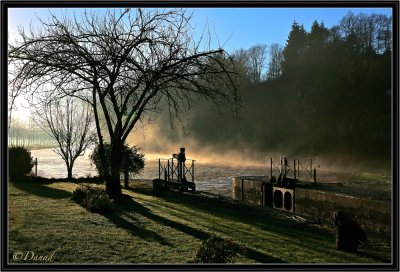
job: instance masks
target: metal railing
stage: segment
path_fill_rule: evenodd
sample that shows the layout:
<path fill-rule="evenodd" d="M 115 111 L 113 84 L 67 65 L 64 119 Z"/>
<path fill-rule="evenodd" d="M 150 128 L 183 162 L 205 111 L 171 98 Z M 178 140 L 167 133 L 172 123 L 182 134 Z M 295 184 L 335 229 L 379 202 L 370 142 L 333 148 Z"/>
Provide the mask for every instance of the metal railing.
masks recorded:
<path fill-rule="evenodd" d="M 167 181 L 171 181 L 175 179 L 179 182 L 181 182 L 181 178 L 179 174 L 180 170 L 179 169 L 179 164 L 178 160 L 174 158 L 169 158 L 171 159 L 158 159 L 159 173 L 159 179 L 163 179 Z M 195 170 L 195 160 L 192 160 L 188 159 L 185 161 L 189 161 L 191 162 L 189 167 L 185 164 L 187 163 L 182 163 L 182 178 L 190 177 L 188 178 L 193 182 L 194 182 Z"/>
<path fill-rule="evenodd" d="M 299 158 L 295 158 L 290 160 L 286 157 L 280 157 L 280 163 L 275 164 L 271 156 L 270 163 L 270 173 L 271 177 L 275 175 L 280 176 L 278 175 L 289 177 L 291 174 L 294 179 L 299 179 L 302 177 L 311 178 L 316 183 L 316 167 L 313 168 L 313 158 L 300 160 Z"/>

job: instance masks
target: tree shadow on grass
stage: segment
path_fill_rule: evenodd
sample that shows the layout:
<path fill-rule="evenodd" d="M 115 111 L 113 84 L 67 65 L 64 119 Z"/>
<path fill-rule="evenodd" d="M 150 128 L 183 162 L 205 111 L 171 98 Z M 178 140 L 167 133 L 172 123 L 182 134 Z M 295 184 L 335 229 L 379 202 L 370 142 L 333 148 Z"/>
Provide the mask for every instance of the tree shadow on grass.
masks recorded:
<path fill-rule="evenodd" d="M 120 209 L 128 213 L 133 212 L 140 214 L 140 215 L 156 222 L 172 228 L 176 230 L 201 240 L 205 240 L 209 238 L 210 234 L 206 232 L 169 219 L 153 213 L 147 208 L 135 201 L 129 197 L 125 197 L 120 199 L 117 204 Z M 262 253 L 253 249 L 244 246 L 242 254 L 248 258 L 260 263 L 284 263 L 285 261 Z"/>
<path fill-rule="evenodd" d="M 136 218 L 135 218 L 129 213 L 133 212 L 137 212 L 140 214 L 148 212 L 146 208 L 138 203 L 134 201 L 129 197 L 124 194 L 122 198 L 115 201 L 112 213 L 106 213 L 102 215 L 112 222 L 118 227 L 124 229 L 134 236 L 136 236 L 144 240 L 151 241 L 155 241 L 163 245 L 171 245 L 164 237 L 153 231 L 139 226 Z M 123 218 L 123 216 L 131 219 L 133 221 L 128 221 L 127 219 Z M 141 211 L 140 213 L 137 211 Z"/>
<path fill-rule="evenodd" d="M 127 214 L 125 214 L 126 208 L 123 203 L 117 203 L 113 209 L 113 213 L 101 214 L 112 222 L 118 227 L 122 228 L 130 232 L 132 235 L 140 237 L 141 239 L 148 240 L 157 241 L 165 245 L 169 245 L 165 238 L 152 231 L 142 228 L 127 220 L 122 217 L 122 214 L 135 220 L 135 219 Z M 14 182 L 13 186 L 27 193 L 41 197 L 56 199 L 71 199 L 72 193 L 68 191 L 60 189 L 48 187 L 46 184 L 25 182 Z M 131 207 L 132 211 L 139 209 L 146 209 L 137 205 Z"/>
<path fill-rule="evenodd" d="M 287 262 L 281 259 L 274 257 L 270 256 L 255 250 L 247 247 L 246 248 L 245 246 L 243 255 L 250 259 L 254 260 L 259 263 L 287 263 Z"/>
<path fill-rule="evenodd" d="M 278 214 L 276 210 L 270 210 L 252 206 L 239 204 L 230 202 L 223 199 L 205 197 L 197 193 L 184 193 L 171 190 L 163 193 L 160 197 L 169 202 L 181 205 L 189 208 L 194 211 L 200 211 L 224 219 L 242 223 L 270 231 L 291 240 L 291 243 L 301 246 L 306 242 L 308 248 L 317 251 L 324 251 L 327 255 L 332 254 L 332 248 L 327 247 L 327 238 L 334 246 L 334 234 L 328 230 L 316 227 L 313 225 L 282 218 L 282 212 L 278 218 Z M 152 195 L 152 190 L 143 188 L 135 189 L 130 190 L 144 194 Z M 251 259 L 263 259 L 257 256 L 257 251 L 249 251 L 256 256 Z M 282 262 L 281 259 L 276 262 Z"/>
<path fill-rule="evenodd" d="M 49 187 L 43 184 L 26 182 L 13 182 L 12 184 L 17 188 L 30 194 L 36 195 L 36 196 L 49 198 L 58 199 L 72 198 L 72 193 L 64 190 Z"/>

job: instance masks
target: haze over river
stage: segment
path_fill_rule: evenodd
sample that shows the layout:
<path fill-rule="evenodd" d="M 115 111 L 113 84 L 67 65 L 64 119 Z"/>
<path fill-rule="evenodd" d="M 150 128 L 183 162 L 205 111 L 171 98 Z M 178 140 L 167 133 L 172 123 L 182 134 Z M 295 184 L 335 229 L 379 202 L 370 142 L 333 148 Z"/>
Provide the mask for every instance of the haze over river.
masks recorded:
<path fill-rule="evenodd" d="M 391 177 L 384 175 L 366 173 L 358 171 L 357 172 L 323 169 L 317 169 L 317 179 L 319 183 L 324 183 L 336 191 L 345 193 L 358 194 L 365 196 L 377 196 L 385 198 L 390 198 L 391 194 Z M 270 176 L 269 163 L 260 161 L 257 166 L 241 165 L 234 165 L 203 163 L 196 161 L 195 166 L 195 176 L 196 190 L 204 191 L 231 197 L 231 183 L 232 177 L 239 176 Z M 31 150 L 32 157 L 38 159 L 38 176 L 50 178 L 65 178 L 67 174 L 65 162 L 51 149 Z M 73 177 L 97 176 L 96 170 L 89 158 L 90 150 L 76 160 L 73 170 Z M 158 155 L 146 155 L 146 159 L 145 168 L 142 173 L 133 177 L 133 179 L 139 179 L 150 180 L 158 178 Z M 310 180 L 310 177 L 304 172 L 300 178 L 301 182 Z M 187 161 L 187 166 L 190 167 L 190 161 Z M 160 157 L 165 159 L 165 156 Z M 191 179 L 187 176 L 189 181 Z"/>
<path fill-rule="evenodd" d="M 230 196 L 231 194 L 231 178 L 235 176 L 259 176 L 266 175 L 268 170 L 266 167 L 258 166 L 238 166 L 203 164 L 196 162 L 195 165 L 195 177 L 196 189 L 199 190 Z M 38 176 L 50 178 L 65 178 L 67 175 L 66 165 L 59 155 L 52 151 L 52 149 L 42 149 L 40 150 L 32 150 L 31 153 L 32 157 L 38 159 Z M 91 151 L 87 151 L 84 156 L 78 158 L 75 162 L 73 169 L 73 176 L 78 177 L 95 176 L 97 173 L 94 164 L 92 164 L 89 158 Z M 153 179 L 158 178 L 158 160 L 154 158 L 146 160 L 145 168 L 142 173 L 133 177 L 135 179 Z"/>

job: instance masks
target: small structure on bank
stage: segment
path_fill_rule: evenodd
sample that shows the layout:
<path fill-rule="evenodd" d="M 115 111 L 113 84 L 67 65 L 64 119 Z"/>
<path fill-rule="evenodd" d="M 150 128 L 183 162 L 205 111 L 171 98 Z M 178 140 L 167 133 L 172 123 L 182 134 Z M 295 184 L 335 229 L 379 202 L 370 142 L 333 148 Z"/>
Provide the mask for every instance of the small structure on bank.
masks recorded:
<path fill-rule="evenodd" d="M 195 191 L 194 175 L 195 167 L 195 160 L 187 159 L 185 153 L 185 148 L 181 147 L 179 153 L 173 154 L 171 158 L 167 159 L 158 159 L 158 169 L 159 175 L 158 180 L 163 182 L 164 186 L 170 188 L 175 188 L 179 189 L 183 191 Z"/>
<path fill-rule="evenodd" d="M 316 168 L 313 169 L 313 160 L 305 161 L 301 162 L 298 158 L 293 160 L 293 164 L 290 163 L 287 157 L 280 157 L 280 163 L 275 164 L 272 157 L 270 163 L 270 176 L 258 177 L 253 176 L 239 177 L 234 177 L 232 180 L 233 194 L 233 199 L 240 200 L 264 206 L 269 206 L 290 212 L 295 212 L 295 188 L 299 181 L 300 175 L 310 178 L 316 183 Z"/>

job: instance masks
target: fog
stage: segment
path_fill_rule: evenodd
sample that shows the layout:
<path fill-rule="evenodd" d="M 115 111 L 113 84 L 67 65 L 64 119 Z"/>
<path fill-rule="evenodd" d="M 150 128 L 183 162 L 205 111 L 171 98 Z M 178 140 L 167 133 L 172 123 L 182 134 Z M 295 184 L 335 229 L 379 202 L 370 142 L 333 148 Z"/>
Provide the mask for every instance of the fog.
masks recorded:
<path fill-rule="evenodd" d="M 193 159 L 198 164 L 207 164 L 254 167 L 265 167 L 269 169 L 271 157 L 277 165 L 281 156 L 288 157 L 291 163 L 295 159 L 299 159 L 305 167 L 311 158 L 317 170 L 323 171 L 372 172 L 390 175 L 390 161 L 367 158 L 361 154 L 337 153 L 313 150 L 313 142 L 306 138 L 308 137 L 288 139 L 287 135 L 282 136 L 283 141 L 279 143 L 279 133 L 276 138 L 270 136 L 275 134 L 269 131 L 269 119 L 276 119 L 280 116 L 262 116 L 248 120 L 244 119 L 235 119 L 232 113 L 228 112 L 220 113 L 210 106 L 202 105 L 194 108 L 188 117 L 187 122 L 183 124 L 176 123 L 172 128 L 168 115 L 164 113 L 154 115 L 151 123 L 144 124 L 137 126 L 127 139 L 129 145 L 138 145 L 146 155 L 146 159 L 151 161 L 160 158 L 170 158 L 174 152 L 178 154 L 180 147 L 186 147 L 186 159 Z M 309 147 L 301 149 L 299 145 Z"/>

